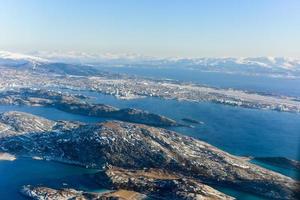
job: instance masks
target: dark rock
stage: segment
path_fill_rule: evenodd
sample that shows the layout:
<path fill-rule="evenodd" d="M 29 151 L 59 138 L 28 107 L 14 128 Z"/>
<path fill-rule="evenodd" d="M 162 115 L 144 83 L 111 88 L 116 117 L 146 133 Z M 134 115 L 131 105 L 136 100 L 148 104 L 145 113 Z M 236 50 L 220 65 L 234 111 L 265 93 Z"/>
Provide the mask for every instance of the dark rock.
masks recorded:
<path fill-rule="evenodd" d="M 202 122 L 194 119 L 188 118 L 184 118 L 181 120 L 189 123 L 200 124 L 205 124 Z"/>
<path fill-rule="evenodd" d="M 98 193 L 85 192 L 72 189 L 68 188 L 60 189 L 54 189 L 46 187 L 34 187 L 30 185 L 26 185 L 25 187 L 24 185 L 21 191 L 21 194 L 28 198 L 38 200 L 142 200 L 147 198 L 147 196 L 133 191 L 121 190 L 103 193 L 100 194 Z"/>
<path fill-rule="evenodd" d="M 154 199 L 166 199 L 164 200 L 172 199 L 176 200 L 183 199 L 205 199 L 209 200 L 226 199 L 234 199 L 214 189 L 194 179 L 182 176 L 175 173 L 159 169 L 130 170 L 109 166 L 105 171 L 97 173 L 94 177 L 98 183 L 106 187 L 113 189 L 120 189 L 133 190 L 145 194 L 150 197 Z"/>
<path fill-rule="evenodd" d="M 90 167 L 101 168 L 108 164 L 118 167 L 135 170 L 140 170 L 146 168 L 153 168 L 167 170 L 183 176 L 190 177 L 210 185 L 222 185 L 236 188 L 270 198 L 275 199 L 296 199 L 295 195 L 299 194 L 299 183 L 290 178 L 250 163 L 243 158 L 231 155 L 204 142 L 163 129 L 151 127 L 143 125 L 114 121 L 97 124 L 90 124 L 63 122 L 56 122 L 52 129 L 46 131 L 42 129 L 40 132 L 19 132 L 17 127 L 13 127 L 4 119 L 12 119 L 14 115 L 9 118 L 4 118 L 0 117 L 0 123 L 6 125 L 0 132 L 4 136 L 0 137 L 0 148 L 9 153 L 16 155 L 37 156 L 59 161 L 77 164 Z M 19 113 L 24 117 L 17 117 L 22 121 L 31 116 L 24 113 Z M 41 123 L 45 120 L 42 119 L 34 122 Z M 40 124 L 36 126 L 43 127 Z"/>
<path fill-rule="evenodd" d="M 0 104 L 28 105 L 35 106 L 44 106 L 53 107 L 60 110 L 71 113 L 76 114 L 95 117 L 104 118 L 109 118 L 124 121 L 137 123 L 144 124 L 161 127 L 176 126 L 181 126 L 177 122 L 164 116 L 156 114 L 141 110 L 128 108 L 124 109 L 119 109 L 115 107 L 109 105 L 101 104 L 96 104 L 90 103 L 86 101 L 84 96 L 65 94 L 57 92 L 51 91 L 37 90 L 23 89 L 19 91 L 10 91 L 0 94 Z"/>

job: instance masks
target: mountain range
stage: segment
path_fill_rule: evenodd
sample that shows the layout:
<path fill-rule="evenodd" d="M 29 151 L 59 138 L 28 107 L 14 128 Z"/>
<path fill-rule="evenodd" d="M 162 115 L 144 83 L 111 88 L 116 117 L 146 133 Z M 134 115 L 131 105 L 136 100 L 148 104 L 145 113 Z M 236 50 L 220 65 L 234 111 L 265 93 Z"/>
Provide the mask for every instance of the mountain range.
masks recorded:
<path fill-rule="evenodd" d="M 45 65 L 49 65 L 53 68 L 60 69 L 65 67 L 61 65 L 67 65 L 85 66 L 83 70 L 99 69 L 103 66 L 108 67 L 129 67 L 148 68 L 152 67 L 156 68 L 181 69 L 197 70 L 214 72 L 231 73 L 253 75 L 282 76 L 280 77 L 300 77 L 300 59 L 284 57 L 239 57 L 241 58 L 229 57 L 203 58 L 169 58 L 147 57 L 139 55 L 129 54 L 116 55 L 114 54 L 94 54 L 70 52 L 69 53 L 49 52 L 34 52 L 30 54 L 21 54 L 4 51 L 0 51 L 0 65 L 17 67 L 26 66 L 34 69 L 39 66 Z"/>

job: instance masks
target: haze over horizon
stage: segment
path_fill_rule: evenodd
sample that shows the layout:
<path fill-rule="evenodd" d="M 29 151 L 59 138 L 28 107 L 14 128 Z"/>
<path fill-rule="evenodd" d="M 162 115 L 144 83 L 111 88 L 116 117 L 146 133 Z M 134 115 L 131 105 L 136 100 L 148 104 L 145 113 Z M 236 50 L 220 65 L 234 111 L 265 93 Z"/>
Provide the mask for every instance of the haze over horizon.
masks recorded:
<path fill-rule="evenodd" d="M 87 1 L 62 1 L 52 0 L 38 1 L 34 0 L 22 1 L 15 0 L 7 1 L 0 0 L 0 50 L 6 50 L 14 52 L 25 52 L 44 51 L 100 53 L 123 54 L 135 54 L 153 57 L 254 57 L 267 56 L 300 58 L 300 12 L 300 2 L 296 0 L 283 1 L 277 0 L 270 0 L 242 1 L 232 0 L 224 2 L 218 1 L 133 1 L 97 1 L 93 0 Z"/>

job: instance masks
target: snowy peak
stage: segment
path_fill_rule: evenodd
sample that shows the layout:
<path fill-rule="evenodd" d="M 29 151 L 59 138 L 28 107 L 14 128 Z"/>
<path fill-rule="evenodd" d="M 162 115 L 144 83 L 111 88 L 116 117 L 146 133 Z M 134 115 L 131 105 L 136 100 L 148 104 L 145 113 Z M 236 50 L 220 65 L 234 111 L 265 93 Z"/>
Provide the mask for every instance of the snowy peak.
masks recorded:
<path fill-rule="evenodd" d="M 73 52 L 64 53 L 60 52 L 35 52 L 28 55 L 4 51 L 0 51 L 0 66 L 25 67 L 35 69 L 39 66 L 49 64 L 49 70 L 55 69 L 54 71 L 59 69 L 61 72 L 65 72 L 65 67 L 60 65 L 77 65 L 76 69 L 81 70 L 81 74 L 87 70 L 87 65 L 93 68 L 104 65 L 114 67 L 123 67 L 154 68 L 183 69 L 187 69 L 218 72 L 243 74 L 252 75 L 262 75 L 288 77 L 300 77 L 300 59 L 284 57 L 242 57 L 238 58 L 234 57 L 219 57 L 187 58 L 177 57 L 169 58 L 149 57 L 136 54 L 109 54 L 111 53 L 102 54 L 94 53 L 96 54 Z"/>
<path fill-rule="evenodd" d="M 43 63 L 48 63 L 49 61 L 49 60 L 34 56 L 17 53 L 10 52 L 6 51 L 0 51 L 0 65 L 11 66 L 15 66 L 13 67 L 28 65 L 34 68 L 42 64 Z"/>
<path fill-rule="evenodd" d="M 237 66 L 242 67 L 246 67 L 253 66 L 267 68 L 281 68 L 287 70 L 291 70 L 300 69 L 300 59 L 297 59 L 285 57 L 242 57 L 238 58 L 234 57 L 218 57 L 186 58 L 174 57 L 168 58 L 164 58 L 144 56 L 137 54 L 115 54 L 107 53 L 101 54 L 93 53 L 73 52 L 73 51 L 64 53 L 62 52 L 45 52 L 41 51 L 35 52 L 29 55 L 26 54 L 14 53 L 6 51 L 0 51 L 0 63 L 7 62 L 30 63 L 38 65 L 39 63 L 56 62 L 77 63 L 75 64 L 90 63 L 103 63 L 132 64 L 151 64 L 152 66 L 167 65 L 182 65 L 182 67 L 187 67 L 191 66 L 196 67 L 222 67 L 226 66 L 231 67 Z"/>
<path fill-rule="evenodd" d="M 183 59 L 185 58 L 179 59 L 169 59 L 169 62 L 174 63 L 180 63 L 188 65 L 198 66 L 201 67 L 201 66 L 208 67 L 208 66 L 215 67 L 231 66 L 232 67 L 236 66 L 245 67 L 253 66 L 267 68 L 282 68 L 288 70 L 292 70 L 296 68 L 300 68 L 300 59 L 296 59 L 284 57 L 243 57 L 239 58 L 227 57 L 224 58 L 223 57 L 219 58 L 203 58 Z"/>
<path fill-rule="evenodd" d="M 255 65 L 259 65 L 257 66 L 272 68 L 272 67 L 283 68 L 290 70 L 291 70 L 298 67 L 299 69 L 300 65 L 300 60 L 295 59 L 291 58 L 281 57 L 257 57 L 253 58 L 247 58 L 239 59 L 238 58 L 237 63 Z"/>
<path fill-rule="evenodd" d="M 54 62 L 78 63 L 82 64 L 83 63 L 89 63 L 110 62 L 115 62 L 122 63 L 135 62 L 148 59 L 150 58 L 137 54 L 124 54 L 102 53 L 88 53 L 71 51 L 69 52 L 61 52 L 57 51 L 55 52 L 51 52 L 37 51 L 39 52 L 34 52 L 33 55 L 50 60 Z"/>
<path fill-rule="evenodd" d="M 0 51 L 0 58 L 4 59 L 19 60 L 25 60 L 39 62 L 47 62 L 48 60 L 38 57 L 34 56 L 28 55 L 17 53 L 10 52 L 6 51 Z"/>

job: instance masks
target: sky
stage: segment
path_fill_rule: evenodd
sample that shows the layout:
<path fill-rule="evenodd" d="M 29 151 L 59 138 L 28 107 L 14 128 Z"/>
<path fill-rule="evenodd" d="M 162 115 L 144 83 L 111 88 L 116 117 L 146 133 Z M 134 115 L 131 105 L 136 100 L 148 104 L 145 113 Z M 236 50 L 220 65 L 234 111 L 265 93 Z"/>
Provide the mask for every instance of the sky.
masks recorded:
<path fill-rule="evenodd" d="M 71 51 L 93 53 L 137 54 L 150 56 L 165 57 L 216 57 L 231 56 L 235 57 L 274 56 L 300 57 L 300 0 L 294 0 L 125 0 L 0 0 L 0 50 L 5 50 L 19 52 L 50 51 Z"/>

